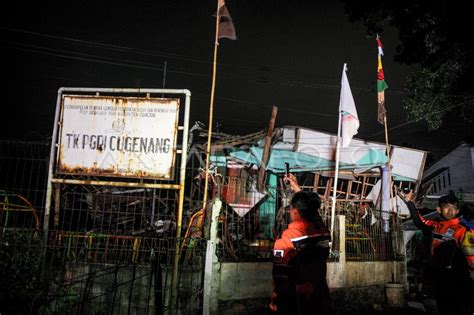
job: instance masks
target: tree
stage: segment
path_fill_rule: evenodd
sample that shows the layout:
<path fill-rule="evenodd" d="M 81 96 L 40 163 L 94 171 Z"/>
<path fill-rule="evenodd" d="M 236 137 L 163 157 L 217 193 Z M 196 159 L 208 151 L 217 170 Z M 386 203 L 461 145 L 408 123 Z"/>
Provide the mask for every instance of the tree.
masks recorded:
<path fill-rule="evenodd" d="M 417 69 L 409 75 L 405 83 L 405 88 L 409 95 L 403 103 L 410 120 L 425 121 L 431 129 L 439 129 L 448 111 L 455 112 L 457 116 L 470 122 L 474 121 L 474 42 L 472 38 L 470 22 L 471 14 L 467 8 L 462 8 L 456 1 L 438 0 L 431 1 L 425 0 L 371 1 L 342 0 L 345 4 L 345 10 L 352 22 L 359 21 L 363 23 L 369 35 L 382 34 L 384 29 L 390 26 L 397 28 L 400 42 L 397 48 L 395 61 L 406 64 L 418 65 Z"/>

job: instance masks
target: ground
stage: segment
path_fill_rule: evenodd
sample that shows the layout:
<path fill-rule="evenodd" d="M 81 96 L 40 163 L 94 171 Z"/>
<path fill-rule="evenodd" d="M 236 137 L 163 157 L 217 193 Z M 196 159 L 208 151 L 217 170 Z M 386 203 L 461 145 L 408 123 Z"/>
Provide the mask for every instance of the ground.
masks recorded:
<path fill-rule="evenodd" d="M 371 287 L 354 289 L 348 288 L 342 290 L 332 291 L 332 298 L 334 303 L 336 315 L 380 315 L 384 314 L 393 315 L 401 314 L 406 315 L 417 315 L 422 314 L 437 315 L 436 304 L 433 298 L 414 296 L 407 297 L 407 301 L 404 307 L 388 307 L 385 301 L 384 290 L 382 286 L 375 286 Z M 269 314 L 267 307 L 270 299 L 246 299 L 248 300 L 230 301 L 221 301 L 219 305 L 219 314 L 232 315 L 240 315 L 255 314 L 264 315 Z"/>

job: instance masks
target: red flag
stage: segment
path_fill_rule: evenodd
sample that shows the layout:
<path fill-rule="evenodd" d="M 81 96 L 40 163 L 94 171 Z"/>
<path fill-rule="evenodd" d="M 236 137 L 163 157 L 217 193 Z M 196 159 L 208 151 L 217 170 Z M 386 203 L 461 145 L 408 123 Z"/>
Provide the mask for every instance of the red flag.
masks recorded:
<path fill-rule="evenodd" d="M 235 29 L 229 12 L 226 7 L 225 2 L 224 0 L 219 0 L 218 3 L 218 8 L 219 27 L 218 38 L 227 38 L 232 40 L 236 40 L 237 39 Z"/>

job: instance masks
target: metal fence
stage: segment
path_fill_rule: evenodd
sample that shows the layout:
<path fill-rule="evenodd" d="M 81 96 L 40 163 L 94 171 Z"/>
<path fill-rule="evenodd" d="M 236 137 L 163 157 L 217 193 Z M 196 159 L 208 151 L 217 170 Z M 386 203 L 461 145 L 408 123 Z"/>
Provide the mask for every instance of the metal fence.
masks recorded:
<path fill-rule="evenodd" d="M 140 189 L 86 185 L 56 185 L 53 191 L 53 203 L 48 231 L 42 231 L 49 149 L 49 144 L 21 142 L 0 141 L 0 197 L 2 201 L 0 212 L 1 231 L 0 238 L 0 313 L 79 314 L 162 314 L 170 311 L 171 278 L 177 242 L 182 242 L 176 236 L 176 208 L 178 197 L 176 190 Z M 204 248 L 202 238 L 197 238 L 192 245 L 182 249 L 178 268 L 177 309 L 181 314 L 199 314 L 201 309 Z M 197 204 L 188 196 L 183 220 L 185 229 Z"/>
<path fill-rule="evenodd" d="M 345 216 L 345 250 L 346 260 L 351 261 L 390 261 L 403 259 L 401 241 L 401 220 L 396 214 L 384 212 L 377 210 L 372 207 L 364 207 L 357 203 L 340 202 L 337 207 L 337 213 Z"/>
<path fill-rule="evenodd" d="M 176 238 L 176 209 L 179 197 L 175 190 L 84 185 L 57 184 L 53 192 L 53 202 L 48 231 L 42 231 L 49 149 L 49 145 L 42 143 L 0 141 L 0 229 L 0 312 L 54 314 L 67 312 L 74 314 L 162 314 L 170 311 L 172 267 L 178 241 L 180 245 L 178 276 L 177 308 L 181 314 L 198 314 L 202 312 L 203 273 L 206 241 L 208 234 L 210 211 L 201 212 L 204 183 L 202 157 L 199 153 L 188 155 L 182 238 Z M 216 172 L 211 172 L 210 197 L 221 197 L 223 205 L 218 222 L 219 226 L 217 254 L 221 262 L 270 261 L 273 242 L 289 222 L 287 211 L 291 195 L 278 177 L 263 193 L 256 190 L 256 174 L 251 172 L 237 176 L 221 176 Z M 398 218 L 379 213 L 369 208 L 365 217 L 360 211 L 360 204 L 354 202 L 338 201 L 336 213 L 346 215 L 346 259 L 361 261 L 389 260 L 396 259 L 399 225 Z M 325 201 L 320 211 L 324 221 L 329 223 L 330 209 L 324 192 L 317 190 L 318 185 L 302 180 L 303 188 L 319 191 Z M 339 236 L 335 233 L 333 252 L 337 253 Z M 329 259 L 338 260 L 337 254 Z M 325 181 L 318 186 L 328 186 Z"/>
<path fill-rule="evenodd" d="M 17 141 L 0 141 L 0 226 L 1 230 L 0 239 L 0 308 L 2 313 L 28 313 L 33 310 L 32 305 L 44 291 L 45 283 L 41 281 L 41 274 L 42 268 L 41 259 L 43 251 L 40 230 L 45 197 L 49 150 L 49 145 L 44 143 Z"/>
<path fill-rule="evenodd" d="M 114 313 L 134 314 L 167 313 L 170 309 L 171 280 L 173 261 L 176 251 L 176 242 L 182 242 L 176 236 L 176 212 L 178 196 L 175 190 L 133 189 L 108 187 L 66 186 L 60 188 L 61 192 L 60 211 L 58 216 L 56 232 L 49 240 L 49 247 L 62 251 L 61 255 L 72 260 L 74 266 L 87 271 L 79 271 L 81 286 L 87 277 L 82 274 L 97 273 L 89 266 L 106 267 L 110 265 L 117 269 L 123 280 L 119 285 L 115 284 L 108 290 L 103 288 L 110 288 L 110 276 L 102 276 L 100 271 L 94 281 L 99 289 L 98 297 L 103 296 L 105 291 L 107 296 L 119 294 L 118 289 L 122 292 L 123 298 L 116 300 L 117 305 Z M 182 313 L 189 314 L 199 313 L 201 305 L 202 277 L 204 252 L 203 241 L 199 238 L 181 252 L 178 273 L 177 309 Z M 111 305 L 110 298 L 106 299 L 89 298 L 77 300 L 80 314 L 85 302 L 95 305 Z M 191 211 L 183 217 L 183 222 L 188 222 Z M 83 290 L 82 297 L 87 292 Z"/>
<path fill-rule="evenodd" d="M 219 194 L 224 201 L 222 210 L 219 220 L 219 237 L 218 256 L 221 262 L 250 261 L 271 261 L 271 251 L 274 241 L 290 222 L 288 211 L 292 194 L 281 181 L 274 187 L 267 187 L 265 193 L 260 193 L 255 190 L 256 177 L 247 175 L 238 177 L 228 176 L 215 179 L 221 188 Z M 350 261 L 387 261 L 401 259 L 400 228 L 400 219 L 396 214 L 375 210 L 374 206 L 360 200 L 351 201 L 339 200 L 336 204 L 336 215 L 345 215 L 345 258 Z M 324 197 L 328 192 L 318 191 L 323 198 L 322 206 L 319 210 L 322 220 L 330 227 L 331 203 L 329 199 Z M 338 259 L 339 243 L 338 226 L 335 230 L 330 261 Z M 315 191 L 313 183 L 307 182 L 302 177 L 303 189 Z M 326 186 L 327 177 L 322 185 Z"/>
<path fill-rule="evenodd" d="M 26 228 L 39 228 L 39 221 L 43 214 L 47 175 L 49 151 L 49 145 L 44 143 L 17 141 L 6 141 L 2 140 L 0 143 L 0 208 L 2 212 L 0 219 L 0 226 L 5 227 L 12 226 Z"/>

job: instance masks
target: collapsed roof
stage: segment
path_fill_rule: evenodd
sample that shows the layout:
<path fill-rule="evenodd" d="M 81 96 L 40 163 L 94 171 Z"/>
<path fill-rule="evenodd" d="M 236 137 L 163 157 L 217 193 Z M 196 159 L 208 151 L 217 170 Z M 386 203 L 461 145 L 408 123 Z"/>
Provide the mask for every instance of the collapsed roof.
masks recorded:
<path fill-rule="evenodd" d="M 285 163 L 289 164 L 290 172 L 323 172 L 327 176 L 332 176 L 334 172 L 335 162 L 336 135 L 306 128 L 289 126 L 275 129 L 270 156 L 266 166 L 267 170 L 278 174 L 285 172 Z M 379 166 L 387 164 L 386 148 L 385 144 L 353 138 L 349 147 L 340 149 L 340 170 L 346 170 L 356 174 L 367 172 L 379 173 Z M 264 132 L 252 134 L 254 137 L 241 137 L 242 140 L 250 138 L 254 141 L 239 141 L 238 137 L 232 136 L 232 141 L 225 141 L 221 138 L 212 148 L 220 150 L 212 155 L 211 160 L 217 166 L 227 165 L 228 161 L 239 164 L 260 167 L 262 158 L 264 138 Z M 421 178 L 427 152 L 405 147 L 390 145 L 392 172 L 393 179 L 400 181 L 418 182 Z M 225 142 L 236 145 L 225 145 Z"/>

